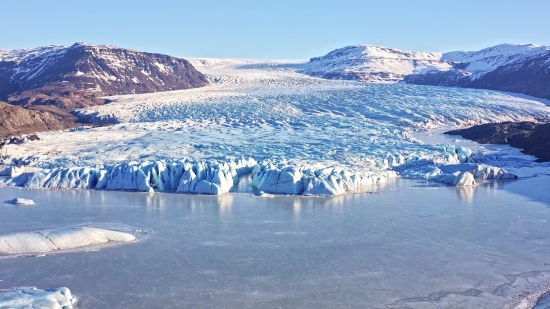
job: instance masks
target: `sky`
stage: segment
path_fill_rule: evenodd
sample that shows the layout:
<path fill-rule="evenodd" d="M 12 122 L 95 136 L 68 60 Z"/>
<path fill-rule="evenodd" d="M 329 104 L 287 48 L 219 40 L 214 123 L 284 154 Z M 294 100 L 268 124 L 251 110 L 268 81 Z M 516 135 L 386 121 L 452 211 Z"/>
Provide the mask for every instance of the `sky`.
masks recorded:
<path fill-rule="evenodd" d="M 406 50 L 423 51 L 475 50 L 502 43 L 530 43 L 538 45 L 550 45 L 550 27 L 548 20 L 550 0 L 383 0 L 378 1 L 360 0 L 317 1 L 283 0 L 272 1 L 172 0 L 142 1 L 108 0 L 81 1 L 67 0 L 0 0 L 2 30 L 0 32 L 0 49 L 24 48 L 51 45 L 70 45 L 76 42 L 113 45 L 142 51 L 155 52 L 178 56 L 278 59 L 305 59 L 323 55 L 334 49 L 354 44 L 370 44 Z"/>

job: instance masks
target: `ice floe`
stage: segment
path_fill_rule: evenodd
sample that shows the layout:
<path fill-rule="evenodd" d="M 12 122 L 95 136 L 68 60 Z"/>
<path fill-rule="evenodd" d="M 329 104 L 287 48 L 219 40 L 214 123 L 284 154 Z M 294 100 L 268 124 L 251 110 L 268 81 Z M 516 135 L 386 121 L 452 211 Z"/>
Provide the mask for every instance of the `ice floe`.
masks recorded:
<path fill-rule="evenodd" d="M 136 236 L 123 232 L 93 227 L 70 227 L 64 228 L 15 233 L 0 235 L 0 255 L 44 253 L 79 248 L 87 246 L 111 243 L 124 243 L 136 241 Z"/>
<path fill-rule="evenodd" d="M 28 287 L 24 288 L 20 288 L 7 291 L 4 292 L 0 291 L 0 308 L 5 309 L 72 309 L 77 302 L 77 299 L 71 293 L 69 289 L 65 287 L 47 290 L 43 290 L 32 287 Z"/>

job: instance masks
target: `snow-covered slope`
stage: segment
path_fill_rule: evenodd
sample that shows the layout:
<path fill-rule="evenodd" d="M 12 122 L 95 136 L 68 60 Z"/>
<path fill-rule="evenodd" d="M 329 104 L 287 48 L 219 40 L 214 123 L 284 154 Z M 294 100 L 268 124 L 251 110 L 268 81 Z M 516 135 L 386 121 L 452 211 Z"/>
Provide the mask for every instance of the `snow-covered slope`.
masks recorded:
<path fill-rule="evenodd" d="M 499 90 L 522 93 L 545 98 L 550 98 L 550 90 L 548 84 L 550 77 L 550 47 L 544 46 L 513 44 L 502 44 L 476 51 L 461 51 L 442 53 L 418 52 L 401 51 L 396 49 L 367 45 L 350 46 L 334 50 L 325 56 L 313 58 L 298 71 L 306 74 L 331 79 L 348 79 L 369 82 L 394 82 L 403 81 L 414 84 L 453 86 Z"/>
<path fill-rule="evenodd" d="M 472 74 L 471 79 L 478 78 L 489 72 L 494 70 L 501 66 L 518 64 L 530 58 L 538 57 L 546 54 L 550 51 L 550 47 L 544 46 L 538 46 L 530 44 L 526 45 L 518 44 L 502 44 L 483 49 L 479 51 L 460 51 L 444 53 L 440 60 L 449 61 L 456 63 L 462 63 L 467 65 L 464 70 Z"/>
<path fill-rule="evenodd" d="M 394 82 L 402 80 L 406 76 L 412 74 L 418 74 L 433 70 L 442 71 L 452 69 L 452 63 L 441 60 L 443 54 L 439 53 L 402 51 L 394 49 L 370 45 L 357 45 L 337 49 L 321 57 L 311 58 L 309 62 L 299 71 L 311 75 L 331 79 L 346 79 L 359 80 L 369 82 Z"/>

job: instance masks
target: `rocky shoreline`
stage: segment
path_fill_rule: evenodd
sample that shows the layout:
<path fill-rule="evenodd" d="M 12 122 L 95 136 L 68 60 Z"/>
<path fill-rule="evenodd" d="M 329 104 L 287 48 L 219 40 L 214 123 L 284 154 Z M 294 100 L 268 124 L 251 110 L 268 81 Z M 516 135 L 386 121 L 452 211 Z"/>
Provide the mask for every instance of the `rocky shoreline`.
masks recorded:
<path fill-rule="evenodd" d="M 444 133 L 450 135 L 459 135 L 465 138 L 479 143 L 490 144 L 508 144 L 513 147 L 517 148 L 521 148 L 524 154 L 532 155 L 536 157 L 538 162 L 546 162 L 550 161 L 550 123 L 520 122 L 503 122 L 501 123 L 494 123 L 478 125 L 469 128 L 449 131 Z"/>

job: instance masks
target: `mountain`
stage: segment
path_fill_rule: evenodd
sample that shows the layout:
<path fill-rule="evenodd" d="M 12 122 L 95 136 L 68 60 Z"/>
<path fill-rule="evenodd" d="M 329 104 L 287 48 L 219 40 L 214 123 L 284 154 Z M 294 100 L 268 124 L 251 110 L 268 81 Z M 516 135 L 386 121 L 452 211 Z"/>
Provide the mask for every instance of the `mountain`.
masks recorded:
<path fill-rule="evenodd" d="M 309 75 L 330 79 L 343 79 L 358 80 L 368 82 L 394 82 L 401 81 L 406 76 L 433 70 L 441 71 L 451 68 L 452 64 L 445 61 L 441 61 L 442 53 L 416 52 L 410 52 L 370 45 L 358 45 L 337 49 L 321 57 L 311 58 L 309 62 L 299 71 Z"/>
<path fill-rule="evenodd" d="M 369 45 L 349 46 L 335 50 L 322 57 L 311 58 L 299 71 L 306 74 L 331 79 L 343 79 L 358 80 L 368 82 L 403 82 L 414 84 L 475 88 L 514 92 L 550 99 L 550 47 L 532 45 L 502 44 L 478 51 L 464 51 L 443 53 L 421 52 L 412 52 Z"/>
<path fill-rule="evenodd" d="M 61 117 L 55 114 L 49 112 L 35 111 L 26 109 L 2 102 L 0 102 L 0 138 L 6 137 L 12 135 L 16 135 L 32 133 L 40 131 L 57 130 L 63 129 L 71 127 L 79 125 L 75 123 L 76 117 L 72 116 L 65 117 Z"/>
<path fill-rule="evenodd" d="M 77 43 L 71 46 L 50 46 L 30 49 L 0 50 L 0 99 L 6 100 L 10 103 L 26 106 L 48 104 L 64 109 L 71 109 L 104 103 L 102 96 L 154 92 L 202 87 L 208 84 L 206 77 L 195 69 L 187 60 L 160 54 L 142 52 L 110 46 L 98 46 L 82 43 Z"/>

